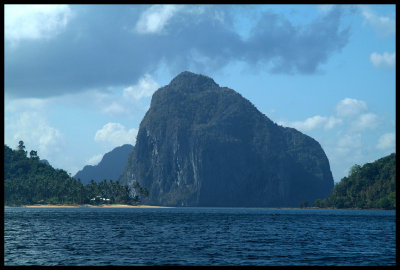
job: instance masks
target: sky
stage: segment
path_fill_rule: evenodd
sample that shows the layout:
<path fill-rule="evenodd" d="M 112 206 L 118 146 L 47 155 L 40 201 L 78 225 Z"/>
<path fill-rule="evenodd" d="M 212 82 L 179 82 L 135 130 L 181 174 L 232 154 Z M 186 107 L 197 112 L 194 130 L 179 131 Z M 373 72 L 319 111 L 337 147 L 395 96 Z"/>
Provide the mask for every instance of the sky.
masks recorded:
<path fill-rule="evenodd" d="M 159 88 L 167 84 L 183 70 L 210 76 L 218 84 L 235 90 L 251 102 L 264 114 L 279 125 L 295 128 L 318 141 L 327 155 L 335 182 L 339 182 L 354 164 L 364 165 L 396 151 L 395 81 L 396 61 L 395 45 L 396 31 L 396 5 L 4 5 L 4 143 L 14 149 L 22 139 L 28 152 L 35 150 L 40 158 L 48 160 L 53 167 L 63 169 L 74 175 L 86 165 L 96 165 L 104 154 L 116 147 L 128 143 L 134 145 L 140 123 L 150 105 L 152 94 Z"/>

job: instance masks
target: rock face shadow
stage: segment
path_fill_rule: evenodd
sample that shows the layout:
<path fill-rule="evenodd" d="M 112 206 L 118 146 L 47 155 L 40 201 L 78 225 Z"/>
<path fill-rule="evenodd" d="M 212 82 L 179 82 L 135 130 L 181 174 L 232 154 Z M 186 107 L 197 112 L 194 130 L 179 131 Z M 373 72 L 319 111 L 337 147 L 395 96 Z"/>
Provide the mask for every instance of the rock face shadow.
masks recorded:
<path fill-rule="evenodd" d="M 307 201 L 311 204 L 315 199 L 328 197 L 334 185 L 328 159 L 320 145 L 316 140 L 294 129 L 279 126 L 262 113 L 249 101 L 233 90 L 226 87 L 221 87 L 209 77 L 188 72 L 182 72 L 167 85 L 157 90 L 153 95 L 150 108 L 140 124 L 135 147 L 128 160 L 127 166 L 119 182 L 125 184 L 137 182 L 149 192 L 148 196 L 142 199 L 144 204 L 174 206 L 219 206 L 252 207 L 298 207 L 300 203 Z"/>

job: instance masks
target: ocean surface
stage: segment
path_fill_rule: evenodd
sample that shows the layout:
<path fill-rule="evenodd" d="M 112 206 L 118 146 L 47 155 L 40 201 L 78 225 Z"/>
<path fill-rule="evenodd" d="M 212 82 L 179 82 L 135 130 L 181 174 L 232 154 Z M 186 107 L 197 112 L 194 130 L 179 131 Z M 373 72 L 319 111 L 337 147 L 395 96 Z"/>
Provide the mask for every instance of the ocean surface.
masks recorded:
<path fill-rule="evenodd" d="M 395 211 L 361 210 L 230 208 L 65 208 L 32 208 L 6 207 L 4 211 L 4 265 L 210 265 L 395 265 L 396 261 L 396 226 Z"/>

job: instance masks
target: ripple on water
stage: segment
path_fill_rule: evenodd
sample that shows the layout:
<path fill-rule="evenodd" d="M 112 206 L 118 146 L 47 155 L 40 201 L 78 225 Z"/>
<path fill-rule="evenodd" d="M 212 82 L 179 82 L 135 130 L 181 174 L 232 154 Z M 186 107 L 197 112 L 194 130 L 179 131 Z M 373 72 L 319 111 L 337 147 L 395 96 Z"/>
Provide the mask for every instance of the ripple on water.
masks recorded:
<path fill-rule="evenodd" d="M 38 209 L 6 208 L 4 222 L 4 265 L 395 265 L 395 213 L 388 211 L 314 211 L 262 209 L 186 208 L 156 209 L 61 209 Z"/>

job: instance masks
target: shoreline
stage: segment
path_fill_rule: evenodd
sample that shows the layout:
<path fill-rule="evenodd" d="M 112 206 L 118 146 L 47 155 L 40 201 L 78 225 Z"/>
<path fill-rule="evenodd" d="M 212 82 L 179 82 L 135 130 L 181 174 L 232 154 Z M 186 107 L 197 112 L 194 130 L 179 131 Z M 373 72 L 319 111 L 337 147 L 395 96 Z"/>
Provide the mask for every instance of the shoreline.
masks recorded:
<path fill-rule="evenodd" d="M 14 207 L 27 208 L 178 208 L 180 207 L 169 206 L 165 206 L 143 205 L 138 205 L 116 204 L 92 205 L 88 204 L 80 205 L 54 205 L 38 204 L 33 205 L 9 206 L 4 206 L 4 208 Z M 334 208 L 320 208 L 314 207 L 302 208 L 280 207 L 273 208 L 267 207 L 221 207 L 223 208 L 242 208 L 265 209 L 271 209 L 294 210 L 397 210 L 395 209 L 377 209 L 373 208 L 369 209 L 349 208 L 340 208 L 342 209 Z M 214 206 L 210 208 L 215 208 Z M 181 207 L 184 208 L 186 207 Z M 198 207 L 201 208 L 203 207 Z"/>
<path fill-rule="evenodd" d="M 5 208 L 8 207 L 16 207 L 37 208 L 175 208 L 173 207 L 162 206 L 144 205 L 133 205 L 119 204 L 99 205 L 91 205 L 87 204 L 81 205 L 51 205 L 39 204 L 37 205 L 32 205 L 12 206 L 4 206 Z"/>

